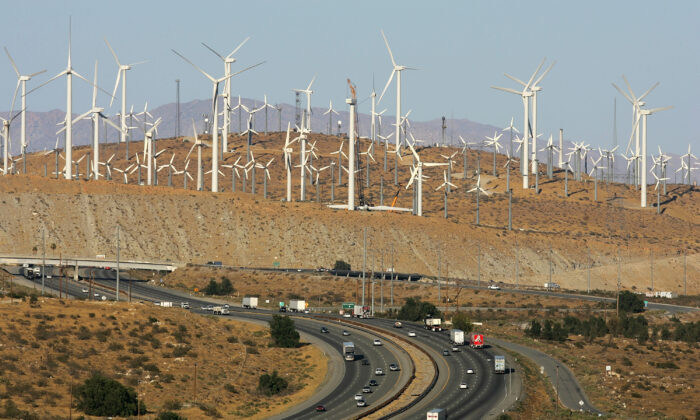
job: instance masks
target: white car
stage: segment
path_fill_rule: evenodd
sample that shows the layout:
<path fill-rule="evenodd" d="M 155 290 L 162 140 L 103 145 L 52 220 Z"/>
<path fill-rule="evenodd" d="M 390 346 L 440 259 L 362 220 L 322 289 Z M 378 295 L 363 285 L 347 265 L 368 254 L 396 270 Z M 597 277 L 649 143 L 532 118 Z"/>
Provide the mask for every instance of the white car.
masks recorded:
<path fill-rule="evenodd" d="M 86 288 L 82 288 L 82 293 L 87 293 L 90 291 Z"/>
<path fill-rule="evenodd" d="M 359 394 L 355 394 L 354 398 L 356 401 L 363 400 L 364 398 L 362 394 L 358 393 Z"/>
<path fill-rule="evenodd" d="M 468 384 L 465 382 L 461 382 L 459 386 L 460 389 L 466 389 L 468 388 Z"/>
<path fill-rule="evenodd" d="M 375 346 L 381 346 L 382 344 L 382 342 L 378 339 L 374 339 L 373 344 Z"/>
<path fill-rule="evenodd" d="M 344 316 L 342 317 L 347 318 L 351 318 L 351 314 L 347 313 L 346 313 L 342 315 Z"/>
<path fill-rule="evenodd" d="M 375 371 L 375 375 L 379 376 L 384 375 L 384 372 L 382 368 L 376 368 Z"/>
<path fill-rule="evenodd" d="M 367 405 L 364 399 L 359 399 L 361 400 L 357 400 L 356 403 L 357 407 L 365 407 Z"/>
<path fill-rule="evenodd" d="M 471 369 L 467 369 L 467 374 L 474 374 L 474 371 Z"/>
<path fill-rule="evenodd" d="M 409 331 L 408 334 L 409 337 L 416 337 L 416 333 L 413 331 Z"/>
<path fill-rule="evenodd" d="M 494 284 L 490 284 L 488 287 L 488 289 L 493 290 L 500 290 L 500 287 L 498 285 Z"/>
<path fill-rule="evenodd" d="M 94 297 L 99 298 L 100 296 L 100 294 L 98 293 L 94 293 Z"/>

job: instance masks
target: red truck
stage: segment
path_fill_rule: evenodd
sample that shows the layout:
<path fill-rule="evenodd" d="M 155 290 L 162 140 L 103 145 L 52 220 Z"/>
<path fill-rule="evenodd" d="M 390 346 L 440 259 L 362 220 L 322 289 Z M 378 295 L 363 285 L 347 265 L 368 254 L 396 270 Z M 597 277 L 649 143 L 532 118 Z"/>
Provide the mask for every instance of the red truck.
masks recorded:
<path fill-rule="evenodd" d="M 471 338 L 471 342 L 470 346 L 473 348 L 481 349 L 484 345 L 484 338 L 483 334 L 479 333 L 472 333 Z"/>

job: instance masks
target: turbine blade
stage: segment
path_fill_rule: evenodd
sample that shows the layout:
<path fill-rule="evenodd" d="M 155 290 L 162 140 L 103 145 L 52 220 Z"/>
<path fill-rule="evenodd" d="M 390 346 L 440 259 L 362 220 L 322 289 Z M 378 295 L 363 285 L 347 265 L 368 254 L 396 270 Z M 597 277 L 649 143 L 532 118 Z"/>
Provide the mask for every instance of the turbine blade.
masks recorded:
<path fill-rule="evenodd" d="M 187 62 L 204 75 L 214 83 L 216 82 L 216 79 L 215 79 L 196 65 L 185 57 L 175 50 L 171 49 L 173 52 Z"/>
<path fill-rule="evenodd" d="M 250 37 L 246 37 L 228 56 L 225 58 L 230 58 L 250 39 Z"/>
<path fill-rule="evenodd" d="M 205 43 L 203 42 L 201 42 L 202 45 L 213 53 L 221 59 L 223 60 L 221 61 L 225 61 L 225 58 L 220 54 L 212 48 Z"/>

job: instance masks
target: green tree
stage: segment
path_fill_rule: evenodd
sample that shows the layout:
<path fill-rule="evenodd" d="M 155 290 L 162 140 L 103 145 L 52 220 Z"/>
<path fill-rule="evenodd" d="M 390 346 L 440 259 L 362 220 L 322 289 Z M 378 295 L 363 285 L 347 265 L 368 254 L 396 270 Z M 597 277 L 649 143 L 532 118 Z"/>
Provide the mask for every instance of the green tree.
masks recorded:
<path fill-rule="evenodd" d="M 95 373 L 83 383 L 74 390 L 78 409 L 89 415 L 98 416 L 127 416 L 136 415 L 138 402 L 136 392 L 131 388 L 125 387 L 120 383 L 99 373 Z M 140 405 L 142 413 L 146 410 L 143 401 Z"/>
<path fill-rule="evenodd" d="M 642 299 L 636 294 L 628 291 L 622 291 L 619 295 L 619 310 L 622 312 L 632 312 L 636 313 L 644 311 L 644 303 Z"/>
<path fill-rule="evenodd" d="M 471 332 L 473 329 L 473 325 L 470 319 L 467 314 L 468 313 L 462 312 L 456 312 L 452 318 L 452 322 L 453 328 L 459 329 L 467 333 Z"/>
<path fill-rule="evenodd" d="M 277 347 L 290 348 L 294 348 L 299 346 L 299 334 L 295 327 L 294 321 L 287 316 L 273 315 L 272 319 L 269 321 L 270 327 L 270 333 L 273 340 L 273 345 Z"/>
<path fill-rule="evenodd" d="M 259 377 L 258 391 L 268 396 L 276 395 L 285 390 L 288 386 L 288 382 L 283 378 L 279 376 L 275 369 L 272 374 L 264 374 Z"/>
<path fill-rule="evenodd" d="M 539 321 L 533 319 L 529 328 L 526 329 L 525 332 L 528 336 L 535 338 L 539 338 L 541 334 L 542 327 Z"/>
<path fill-rule="evenodd" d="M 215 280 L 214 279 L 210 279 L 209 283 L 205 288 L 203 291 L 206 295 L 219 295 L 219 286 Z"/>
<path fill-rule="evenodd" d="M 235 290 L 230 280 L 226 277 L 224 277 L 221 282 L 220 286 L 219 287 L 219 294 L 222 295 L 228 295 L 233 294 Z"/>
<path fill-rule="evenodd" d="M 420 298 L 414 297 L 406 298 L 404 305 L 400 309 L 397 316 L 398 319 L 412 321 L 418 321 L 422 320 L 428 316 L 431 316 L 437 318 L 441 318 L 442 316 L 441 312 L 431 303 L 421 301 Z"/>
<path fill-rule="evenodd" d="M 342 260 L 336 260 L 336 261 L 333 268 L 335 270 L 345 270 L 350 271 L 351 269 L 351 265 L 348 263 Z"/>

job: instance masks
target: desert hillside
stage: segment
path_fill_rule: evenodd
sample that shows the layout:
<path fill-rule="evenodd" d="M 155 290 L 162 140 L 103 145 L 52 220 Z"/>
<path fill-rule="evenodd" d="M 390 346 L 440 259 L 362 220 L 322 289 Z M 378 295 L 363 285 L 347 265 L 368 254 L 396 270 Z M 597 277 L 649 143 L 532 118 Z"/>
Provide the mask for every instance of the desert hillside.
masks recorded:
<path fill-rule="evenodd" d="M 127 259 L 170 261 L 182 264 L 218 260 L 231 265 L 261 267 L 303 267 L 332 266 L 335 260 L 344 259 L 360 270 L 363 262 L 363 230 L 367 227 L 367 268 L 390 267 L 392 256 L 397 271 L 472 280 L 515 282 L 517 270 L 519 283 L 541 284 L 549 275 L 551 262 L 553 280 L 569 287 L 586 289 L 586 269 L 591 262 L 592 288 L 616 288 L 619 255 L 622 287 L 642 289 L 650 286 L 652 263 L 655 289 L 681 291 L 685 256 L 688 293 L 700 293 L 700 234 L 700 202 L 697 188 L 669 183 L 667 196 L 662 195 L 662 214 L 656 214 L 654 187 L 649 188 L 650 208 L 639 208 L 639 192 L 629 185 L 598 183 L 598 202 L 594 201 L 594 181 L 585 175 L 582 182 L 568 180 L 569 197 L 564 197 L 563 173 L 557 171 L 549 181 L 542 164 L 538 195 L 533 189 L 523 190 L 521 177 L 516 173 L 517 160 L 511 163 L 510 181 L 513 192 L 513 231 L 507 231 L 506 156 L 497 155 L 498 177 L 492 177 L 492 153 L 468 151 L 467 176 L 464 180 L 462 154 L 454 155 L 453 181 L 458 187 L 448 195 L 449 219 L 443 219 L 443 192 L 434 190 L 443 180 L 442 168 L 426 168 L 423 203 L 425 218 L 399 213 L 330 210 L 330 170 L 320 172 L 320 202 L 316 202 L 316 185 L 307 185 L 307 202 L 283 202 L 286 175 L 282 158 L 283 133 L 255 137 L 252 149 L 257 161 L 266 165 L 271 159 L 267 201 L 263 197 L 263 169 L 257 169 L 255 195 L 250 194 L 250 178 L 244 194 L 239 171 L 235 192 L 231 191 L 231 168 L 219 180 L 224 193 L 192 192 L 195 182 L 188 181 L 188 190 L 183 189 L 183 174 L 173 177 L 173 187 L 168 187 L 167 167 L 159 172 L 159 186 L 136 186 L 137 173 L 129 175 L 124 186 L 122 175 L 113 170 L 114 181 L 60 181 L 43 177 L 44 167 L 50 174 L 55 163 L 54 154 L 36 154 L 28 157 L 28 175 L 0 177 L 0 210 L 5 216 L 0 222 L 0 253 L 41 255 L 41 230 L 46 230 L 48 255 L 69 257 L 102 255 L 116 256 L 116 227 L 121 226 L 121 257 Z M 397 207 L 411 207 L 412 190 L 393 186 L 393 155 L 389 153 L 388 172 L 383 172 L 383 147 L 377 146 L 370 167 L 370 189 L 364 188 L 365 197 L 375 205 L 380 204 L 381 175 L 383 179 L 384 204 L 389 204 L 398 189 Z M 172 160 L 175 168 L 183 168 L 190 141 L 158 140 L 159 164 Z M 312 134 L 317 148 L 314 168 L 328 166 L 340 144 L 338 138 Z M 124 145 L 103 144 L 102 156 L 112 156 L 114 168 L 124 168 L 134 161 L 133 152 L 144 150 L 141 143 L 130 144 L 130 161 L 126 162 Z M 465 192 L 475 186 L 475 167 L 482 169 L 481 185 L 490 195 L 480 197 L 480 226 L 475 226 L 475 194 Z M 459 150 L 451 148 L 426 148 L 418 151 L 424 162 L 445 162 L 444 157 Z M 233 152 L 224 154 L 224 163 L 245 162 L 245 146 L 240 137 L 231 137 Z M 401 185 L 408 181 L 412 156 L 404 155 L 398 166 Z M 335 204 L 347 196 L 345 172 L 340 186 L 335 187 Z M 294 200 L 299 198 L 299 168 L 295 168 L 293 179 Z M 196 178 L 196 152 L 192 153 L 188 171 Z M 205 171 L 209 169 L 210 149 L 203 149 Z M 76 160 L 89 151 L 83 147 L 73 152 Z M 294 144 L 293 160 L 297 164 L 299 146 Z M 85 173 L 86 158 L 80 163 L 81 179 Z M 205 187 L 210 188 L 210 176 L 205 175 Z M 370 144 L 362 141 L 359 149 L 366 150 Z"/>

